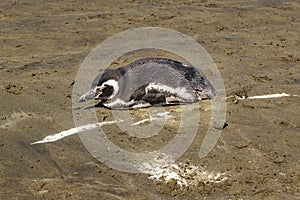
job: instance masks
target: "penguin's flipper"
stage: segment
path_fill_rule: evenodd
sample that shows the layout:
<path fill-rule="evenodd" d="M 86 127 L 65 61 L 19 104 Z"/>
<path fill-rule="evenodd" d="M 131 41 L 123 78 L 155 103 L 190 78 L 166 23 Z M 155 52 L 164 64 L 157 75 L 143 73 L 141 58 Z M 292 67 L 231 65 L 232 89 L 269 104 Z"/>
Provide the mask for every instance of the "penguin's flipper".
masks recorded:
<path fill-rule="evenodd" d="M 153 105 L 160 104 L 166 104 L 166 98 L 165 94 L 159 93 L 153 93 L 149 92 L 151 93 L 147 93 L 140 99 L 147 102 Z"/>

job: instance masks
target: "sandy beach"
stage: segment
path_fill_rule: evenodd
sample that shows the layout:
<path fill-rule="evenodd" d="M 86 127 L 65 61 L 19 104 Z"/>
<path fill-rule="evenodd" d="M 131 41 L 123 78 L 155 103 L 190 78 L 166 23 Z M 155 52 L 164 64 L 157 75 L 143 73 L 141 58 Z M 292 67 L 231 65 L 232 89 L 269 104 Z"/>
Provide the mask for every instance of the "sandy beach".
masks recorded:
<path fill-rule="evenodd" d="M 0 199 L 181 199 L 273 199 L 300 199 L 300 120 L 299 116 L 300 108 L 300 2 L 295 0 L 227 1 L 197 0 L 177 1 L 173 0 L 161 1 L 148 0 L 102 1 L 51 1 L 39 2 L 31 0 L 25 1 L 0 1 L 0 103 Z M 223 79 L 227 98 L 226 118 L 227 124 L 214 148 L 206 157 L 199 159 L 198 152 L 210 122 L 210 101 L 203 101 L 198 103 L 201 117 L 197 134 L 191 146 L 176 162 L 171 170 L 177 171 L 189 169 L 184 176 L 188 181 L 186 186 L 183 182 L 157 180 L 157 170 L 151 175 L 144 173 L 128 173 L 111 168 L 94 158 L 87 150 L 76 133 L 55 142 L 29 145 L 46 137 L 75 127 L 72 112 L 72 92 L 77 72 L 86 56 L 99 44 L 106 39 L 123 31 L 140 27 L 160 27 L 178 31 L 191 37 L 204 47 L 214 61 Z M 172 106 L 164 108 L 170 114 L 155 117 L 167 119 L 164 128 L 152 138 L 138 138 L 128 135 L 114 124 L 107 124 L 101 128 L 113 143 L 129 151 L 136 152 L 147 152 L 162 147 L 175 136 L 179 126 L 180 114 L 180 106 Z M 125 65 L 136 59 L 147 56 L 167 57 L 180 60 L 180 58 L 167 52 L 147 50 L 130 54 L 120 58 L 113 63 L 112 68 Z M 150 124 L 150 120 L 138 121 L 149 118 L 148 109 L 129 111 L 135 123 Z M 95 107 L 99 122 L 114 121 L 112 111 L 105 108 Z M 277 98 L 253 99 L 241 98 L 280 93 L 292 95 Z"/>

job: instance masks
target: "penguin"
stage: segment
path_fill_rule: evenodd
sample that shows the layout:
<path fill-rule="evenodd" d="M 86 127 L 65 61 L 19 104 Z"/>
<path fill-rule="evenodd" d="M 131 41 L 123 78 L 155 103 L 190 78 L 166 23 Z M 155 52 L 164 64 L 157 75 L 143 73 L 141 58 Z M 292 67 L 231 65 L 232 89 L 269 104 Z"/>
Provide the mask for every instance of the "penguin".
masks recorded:
<path fill-rule="evenodd" d="M 190 65 L 184 64 L 178 61 L 166 58 L 142 58 L 144 59 L 137 60 L 125 66 L 114 69 L 106 70 L 98 74 L 92 83 L 90 90 L 80 97 L 79 101 L 84 102 L 91 99 L 97 99 L 105 107 L 111 109 L 122 109 L 139 108 L 153 106 L 159 106 L 179 104 L 191 103 L 207 99 L 213 99 L 215 96 L 215 90 L 211 84 L 200 70 Z"/>

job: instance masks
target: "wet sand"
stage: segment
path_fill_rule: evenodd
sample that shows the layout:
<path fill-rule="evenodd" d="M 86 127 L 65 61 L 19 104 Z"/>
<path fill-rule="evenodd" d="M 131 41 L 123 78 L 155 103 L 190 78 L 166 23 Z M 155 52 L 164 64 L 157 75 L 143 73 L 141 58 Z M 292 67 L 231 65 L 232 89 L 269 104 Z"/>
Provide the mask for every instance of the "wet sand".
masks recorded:
<path fill-rule="evenodd" d="M 202 119 L 196 138 L 189 149 L 177 162 L 198 166 L 208 171 L 225 173 L 228 179 L 220 183 L 201 183 L 193 187 L 182 188 L 173 182 L 167 184 L 149 179 L 149 175 L 125 173 L 108 167 L 95 159 L 88 153 L 78 136 L 74 135 L 53 143 L 34 145 L 29 144 L 45 137 L 74 127 L 71 98 L 75 77 L 80 65 L 89 52 L 105 39 L 127 29 L 148 26 L 156 26 L 172 29 L 188 35 L 199 42 L 208 52 L 215 62 L 223 78 L 227 95 L 250 96 L 278 93 L 299 94 L 300 72 L 300 34 L 300 5 L 298 1 L 249 1 L 245 2 L 229 1 L 142 1 L 129 0 L 125 1 L 86 2 L 78 1 L 67 2 L 55 1 L 40 3 L 33 1 L 5 1 L 0 3 L 0 43 L 1 47 L 0 64 L 0 92 L 1 96 L 0 119 L 0 199 L 7 199 L 136 199 L 300 199 L 300 142 L 299 97 L 286 97 L 270 99 L 227 100 L 227 127 L 222 131 L 220 139 L 208 156 L 200 160 L 197 154 L 208 124 L 210 113 L 206 102 L 199 102 Z M 132 151 L 144 151 L 163 146 L 179 127 L 176 123 L 167 125 L 158 136 L 148 141 L 143 141 L 127 136 L 113 125 L 103 128 L 111 140 L 122 147 Z M 99 121 L 108 121 L 113 119 L 109 110 L 102 108 L 96 108 Z M 145 117 L 144 112 L 132 111 L 132 115 L 137 121 Z M 176 113 L 178 106 L 167 108 Z M 116 63 L 123 64 L 130 61 L 125 59 Z M 159 56 L 167 56 L 159 51 Z"/>

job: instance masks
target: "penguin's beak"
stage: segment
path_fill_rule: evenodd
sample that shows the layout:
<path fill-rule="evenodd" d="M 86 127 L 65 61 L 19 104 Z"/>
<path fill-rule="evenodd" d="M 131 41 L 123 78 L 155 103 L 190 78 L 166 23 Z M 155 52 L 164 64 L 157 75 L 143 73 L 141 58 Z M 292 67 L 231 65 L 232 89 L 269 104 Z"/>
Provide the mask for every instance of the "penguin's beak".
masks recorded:
<path fill-rule="evenodd" d="M 80 97 L 79 102 L 83 102 L 87 101 L 91 99 L 97 99 L 98 101 L 100 94 L 101 96 L 103 89 L 106 87 L 102 86 L 98 86 L 96 87 L 91 89 L 83 95 Z"/>

